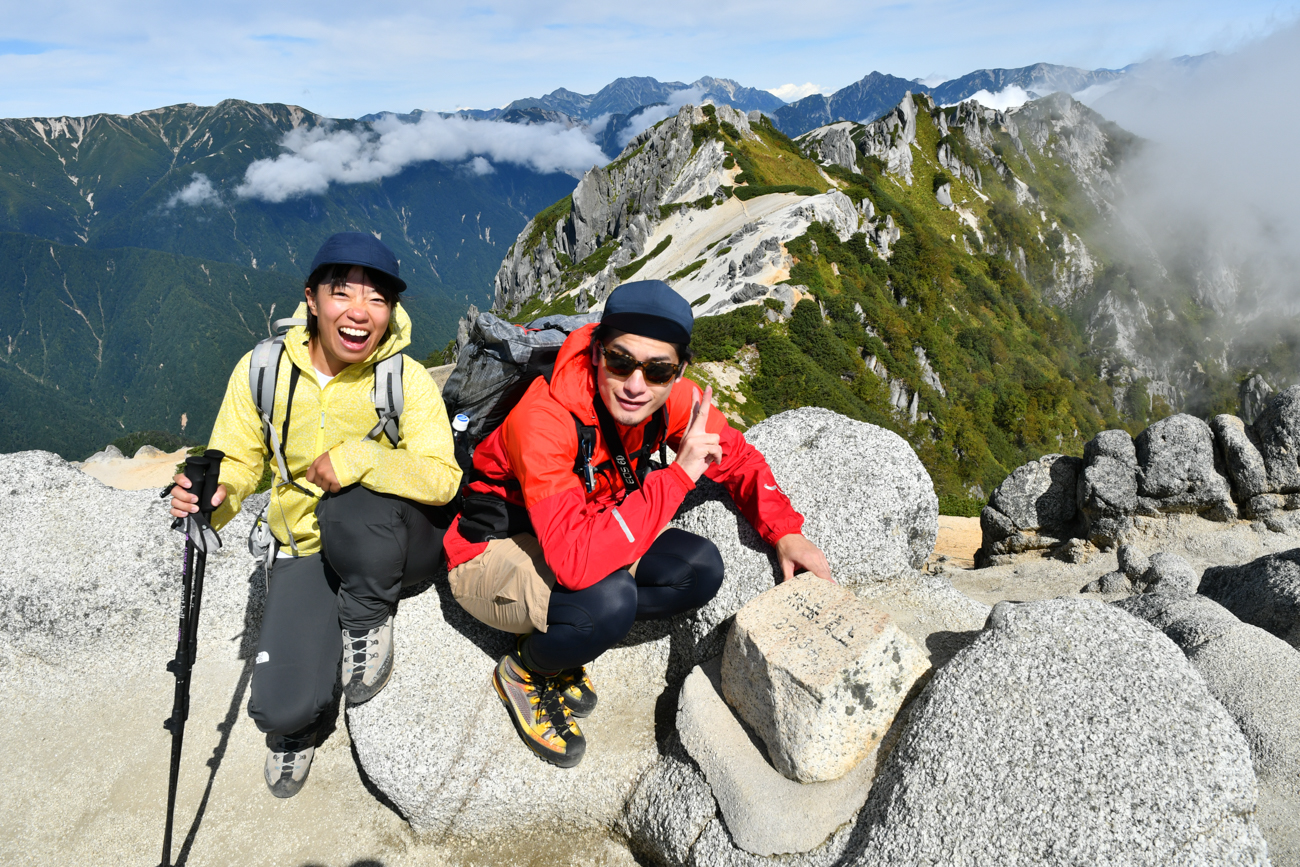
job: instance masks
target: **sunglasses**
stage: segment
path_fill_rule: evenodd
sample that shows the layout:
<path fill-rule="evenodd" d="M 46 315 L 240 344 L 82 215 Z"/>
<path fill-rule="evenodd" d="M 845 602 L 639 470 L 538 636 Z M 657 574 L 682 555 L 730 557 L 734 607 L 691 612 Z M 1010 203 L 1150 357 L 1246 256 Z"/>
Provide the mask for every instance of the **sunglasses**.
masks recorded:
<path fill-rule="evenodd" d="M 669 383 L 677 377 L 680 368 L 678 363 L 663 361 L 638 361 L 634 358 L 602 344 L 602 350 L 606 368 L 613 375 L 620 378 L 626 378 L 632 375 L 638 368 L 642 370 L 645 379 L 649 384 L 660 385 Z"/>

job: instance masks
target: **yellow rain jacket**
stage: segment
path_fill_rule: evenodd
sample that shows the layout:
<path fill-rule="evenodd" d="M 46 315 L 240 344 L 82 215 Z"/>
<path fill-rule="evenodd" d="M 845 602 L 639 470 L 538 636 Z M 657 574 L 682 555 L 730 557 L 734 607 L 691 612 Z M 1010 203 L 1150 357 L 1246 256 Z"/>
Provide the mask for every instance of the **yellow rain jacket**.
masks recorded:
<path fill-rule="evenodd" d="M 291 369 L 294 365 L 302 371 L 294 393 L 288 436 L 282 442 L 287 466 L 295 482 L 314 494 L 310 496 L 281 482 L 248 382 L 252 351 L 242 358 L 231 375 L 208 447 L 225 452 L 219 479 L 226 488 L 228 497 L 213 514 L 213 527 L 222 528 L 239 510 L 243 501 L 255 490 L 269 459 L 275 477 L 269 514 L 272 532 L 287 551 L 291 532 L 301 556 L 321 550 L 315 508 L 322 491 L 303 478 L 308 467 L 327 450 L 335 473 L 343 487 L 359 482 L 369 489 L 426 504 L 443 504 L 454 498 L 462 475 L 454 457 L 452 434 L 440 392 L 421 364 L 408 356 L 403 365 L 404 408 L 399 420 L 399 445 L 395 449 L 384 435 L 373 441 L 365 437 L 378 421 L 372 397 L 374 363 L 401 351 L 410 344 L 411 322 L 399 303 L 394 309 L 388 334 L 366 361 L 348 366 L 321 389 L 309 356 L 307 328 L 300 326 L 289 329 L 284 342 L 284 358 L 278 370 L 273 419 L 280 436 L 287 406 Z M 294 317 L 305 318 L 308 310 L 303 302 Z"/>

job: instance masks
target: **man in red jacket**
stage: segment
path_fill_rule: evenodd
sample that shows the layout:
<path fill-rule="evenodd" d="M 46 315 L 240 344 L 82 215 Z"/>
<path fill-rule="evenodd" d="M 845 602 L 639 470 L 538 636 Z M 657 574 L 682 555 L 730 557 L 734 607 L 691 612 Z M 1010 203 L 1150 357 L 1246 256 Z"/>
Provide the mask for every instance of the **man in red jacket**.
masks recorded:
<path fill-rule="evenodd" d="M 499 660 L 492 681 L 526 745 L 545 760 L 565 768 L 578 764 L 586 742 L 573 718 L 590 715 L 597 696 L 583 666 L 625 637 L 635 620 L 666 618 L 704 604 L 719 590 L 724 566 L 716 545 L 697 535 L 666 527 L 701 474 L 724 485 L 758 534 L 776 549 L 784 580 L 802 568 L 830 581 L 826 556 L 800 533 L 804 521 L 778 486 L 765 459 L 711 407 L 712 393 L 683 378 L 694 316 L 688 303 L 661 280 L 620 285 L 608 298 L 601 322 L 574 331 L 560 349 L 550 381 L 538 377 L 501 425 L 475 451 L 473 476 L 462 512 L 445 537 L 451 592 L 470 614 L 493 627 L 520 634 L 515 650 Z M 649 458 L 663 440 L 676 451 L 675 463 L 649 474 Z"/>

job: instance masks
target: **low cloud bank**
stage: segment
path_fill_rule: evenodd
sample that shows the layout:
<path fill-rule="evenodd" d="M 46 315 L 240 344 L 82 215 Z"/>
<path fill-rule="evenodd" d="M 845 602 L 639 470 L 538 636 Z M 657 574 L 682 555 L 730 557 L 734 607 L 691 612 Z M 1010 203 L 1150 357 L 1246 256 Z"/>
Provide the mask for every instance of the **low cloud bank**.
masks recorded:
<path fill-rule="evenodd" d="M 642 132 L 659 122 L 676 114 L 683 105 L 700 103 L 704 96 L 703 87 L 694 87 L 673 92 L 669 97 L 667 103 L 648 107 L 640 113 L 629 118 L 629 125 L 619 132 L 617 140 L 620 149 L 626 147 L 629 142 Z"/>
<path fill-rule="evenodd" d="M 181 190 L 172 194 L 164 204 L 168 210 L 179 204 L 190 206 L 197 206 L 210 203 L 220 203 L 220 195 L 208 177 L 204 174 L 195 172 L 192 176 L 191 182 Z"/>
<path fill-rule="evenodd" d="M 1093 102 L 1097 112 L 1148 140 L 1140 153 L 1126 162 L 1121 176 L 1126 193 L 1119 206 L 1125 235 L 1137 242 L 1136 260 L 1147 240 L 1169 274 L 1163 285 L 1188 287 L 1198 302 L 1217 311 L 1228 342 L 1270 341 L 1299 332 L 1300 298 L 1300 177 L 1289 164 L 1300 129 L 1300 92 L 1292 83 L 1300 80 L 1300 25 L 1293 24 L 1232 54 L 1215 57 L 1191 69 L 1174 63 L 1153 65 L 1139 76 Z"/>
<path fill-rule="evenodd" d="M 962 102 L 973 100 L 986 107 L 1001 111 L 1020 106 L 1029 101 L 1033 97 L 1023 88 L 1016 85 L 1011 85 L 1001 91 L 993 93 L 985 89 L 976 92 L 965 98 Z"/>
<path fill-rule="evenodd" d="M 277 203 L 296 197 L 324 193 L 331 184 L 369 183 L 395 175 L 411 165 L 431 160 L 454 164 L 463 162 L 476 176 L 492 173 L 494 163 L 511 163 L 542 173 L 561 172 L 577 175 L 607 160 L 597 145 L 580 129 L 551 123 L 530 125 L 471 120 L 426 113 L 417 123 L 407 123 L 388 115 L 367 128 L 348 130 L 321 128 L 292 130 L 280 143 L 289 153 L 252 162 L 234 193 L 239 197 Z M 183 204 L 201 204 L 215 197 L 215 192 L 205 195 L 197 179 L 172 198 Z"/>

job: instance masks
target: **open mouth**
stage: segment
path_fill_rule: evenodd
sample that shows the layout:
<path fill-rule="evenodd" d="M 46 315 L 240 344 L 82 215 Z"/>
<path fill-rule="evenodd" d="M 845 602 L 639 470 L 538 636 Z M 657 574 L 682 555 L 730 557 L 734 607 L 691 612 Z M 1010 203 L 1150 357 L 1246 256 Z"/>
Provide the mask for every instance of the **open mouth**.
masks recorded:
<path fill-rule="evenodd" d="M 346 349 L 357 351 L 363 350 L 366 346 L 370 336 L 370 331 L 353 327 L 344 326 L 339 328 L 338 331 L 341 341 Z"/>

